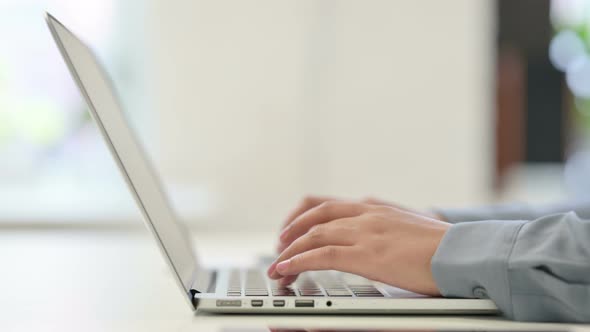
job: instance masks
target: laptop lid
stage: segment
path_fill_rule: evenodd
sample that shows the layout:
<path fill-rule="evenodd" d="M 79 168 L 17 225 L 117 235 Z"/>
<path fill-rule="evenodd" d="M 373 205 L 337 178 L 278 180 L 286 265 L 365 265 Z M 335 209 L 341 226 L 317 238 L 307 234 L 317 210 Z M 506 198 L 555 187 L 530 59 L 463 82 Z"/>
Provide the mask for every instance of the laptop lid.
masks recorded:
<path fill-rule="evenodd" d="M 71 74 L 85 100 L 92 115 L 118 167 L 144 218 L 145 224 L 154 237 L 175 278 L 192 305 L 191 287 L 200 292 L 205 291 L 209 281 L 208 274 L 199 265 L 193 251 L 193 247 L 188 236 L 181 228 L 178 220 L 171 208 L 160 183 L 128 124 L 112 85 L 109 77 L 99 64 L 92 50 L 55 18 L 47 12 L 46 20 L 54 39 Z"/>

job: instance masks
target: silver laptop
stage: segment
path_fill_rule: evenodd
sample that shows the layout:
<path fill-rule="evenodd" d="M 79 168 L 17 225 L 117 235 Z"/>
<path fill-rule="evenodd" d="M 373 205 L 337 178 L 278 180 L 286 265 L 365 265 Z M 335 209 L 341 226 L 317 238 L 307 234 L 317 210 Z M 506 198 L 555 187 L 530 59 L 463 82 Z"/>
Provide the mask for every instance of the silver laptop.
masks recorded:
<path fill-rule="evenodd" d="M 288 287 L 281 287 L 275 282 L 267 278 L 263 266 L 246 269 L 236 269 L 206 270 L 197 260 L 194 248 L 173 212 L 153 170 L 130 128 L 121 109 L 109 78 L 98 62 L 92 51 L 69 30 L 51 15 L 47 13 L 46 20 L 56 43 L 88 107 L 144 218 L 145 224 L 152 234 L 185 300 L 192 310 L 208 312 L 241 313 L 346 313 L 485 314 L 497 313 L 498 309 L 491 300 L 475 299 L 455 299 L 431 298 L 367 280 L 357 276 L 330 271 L 303 273 L 296 283 Z"/>

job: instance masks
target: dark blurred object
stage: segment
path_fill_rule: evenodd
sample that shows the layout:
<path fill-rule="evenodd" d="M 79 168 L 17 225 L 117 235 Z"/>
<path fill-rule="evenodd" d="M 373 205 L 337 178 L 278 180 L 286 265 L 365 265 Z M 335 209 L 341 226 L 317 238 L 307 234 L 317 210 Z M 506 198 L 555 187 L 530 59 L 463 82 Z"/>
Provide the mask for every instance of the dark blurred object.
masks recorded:
<path fill-rule="evenodd" d="M 496 92 L 496 126 L 495 130 L 496 142 L 496 187 L 501 185 L 500 181 L 503 175 L 513 164 L 524 161 L 525 141 L 524 131 L 525 127 L 525 69 L 522 55 L 518 49 L 507 46 L 499 48 L 497 63 Z"/>
<path fill-rule="evenodd" d="M 498 0 L 498 48 L 497 71 L 496 152 L 496 189 L 501 188 L 503 176 L 510 167 L 520 162 L 564 162 L 566 134 L 569 129 L 567 104 L 570 98 L 564 87 L 564 78 L 562 73 L 555 69 L 549 59 L 548 50 L 552 34 L 552 26 L 550 20 L 550 0 Z"/>

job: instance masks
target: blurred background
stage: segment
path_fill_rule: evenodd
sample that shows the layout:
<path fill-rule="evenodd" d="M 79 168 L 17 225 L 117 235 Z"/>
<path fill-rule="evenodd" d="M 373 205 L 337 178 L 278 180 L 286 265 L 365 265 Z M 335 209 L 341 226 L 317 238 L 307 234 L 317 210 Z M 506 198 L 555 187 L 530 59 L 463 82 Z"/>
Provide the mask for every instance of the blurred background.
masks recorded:
<path fill-rule="evenodd" d="M 38 228 L 94 226 L 141 227 L 140 215 L 104 145 L 42 19 L 47 9 L 91 45 L 114 81 L 130 121 L 154 163 L 177 210 L 190 227 L 208 229 L 277 228 L 289 210 L 307 193 L 356 198 L 374 196 L 419 208 L 472 205 L 508 201 L 543 202 L 590 194 L 590 1 L 578 0 L 421 1 L 251 0 L 134 1 L 0 0 L 0 227 Z"/>

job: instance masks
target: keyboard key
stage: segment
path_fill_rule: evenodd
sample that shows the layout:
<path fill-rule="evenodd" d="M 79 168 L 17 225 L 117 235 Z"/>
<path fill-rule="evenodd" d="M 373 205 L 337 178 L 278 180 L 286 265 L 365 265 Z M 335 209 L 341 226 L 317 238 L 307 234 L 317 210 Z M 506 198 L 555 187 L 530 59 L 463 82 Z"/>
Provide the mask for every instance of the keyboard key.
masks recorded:
<path fill-rule="evenodd" d="M 268 292 L 258 292 L 260 291 L 254 292 L 250 292 L 246 291 L 245 296 L 268 296 Z"/>
<path fill-rule="evenodd" d="M 349 285 L 350 289 L 356 289 L 360 290 L 367 289 L 377 289 L 372 285 Z"/>
<path fill-rule="evenodd" d="M 384 297 L 384 295 L 380 293 L 361 293 L 359 294 L 355 294 L 355 296 L 360 297 Z"/>
<path fill-rule="evenodd" d="M 383 297 L 383 294 L 377 290 L 372 290 L 374 291 L 353 291 L 353 294 L 358 297 Z"/>
<path fill-rule="evenodd" d="M 274 293 L 271 295 L 276 296 L 284 296 L 289 297 L 296 296 L 296 294 L 294 293 Z"/>
<path fill-rule="evenodd" d="M 341 297 L 352 297 L 352 293 L 350 291 L 346 290 L 342 291 L 338 290 L 339 291 L 331 290 L 326 290 L 328 296 Z"/>

